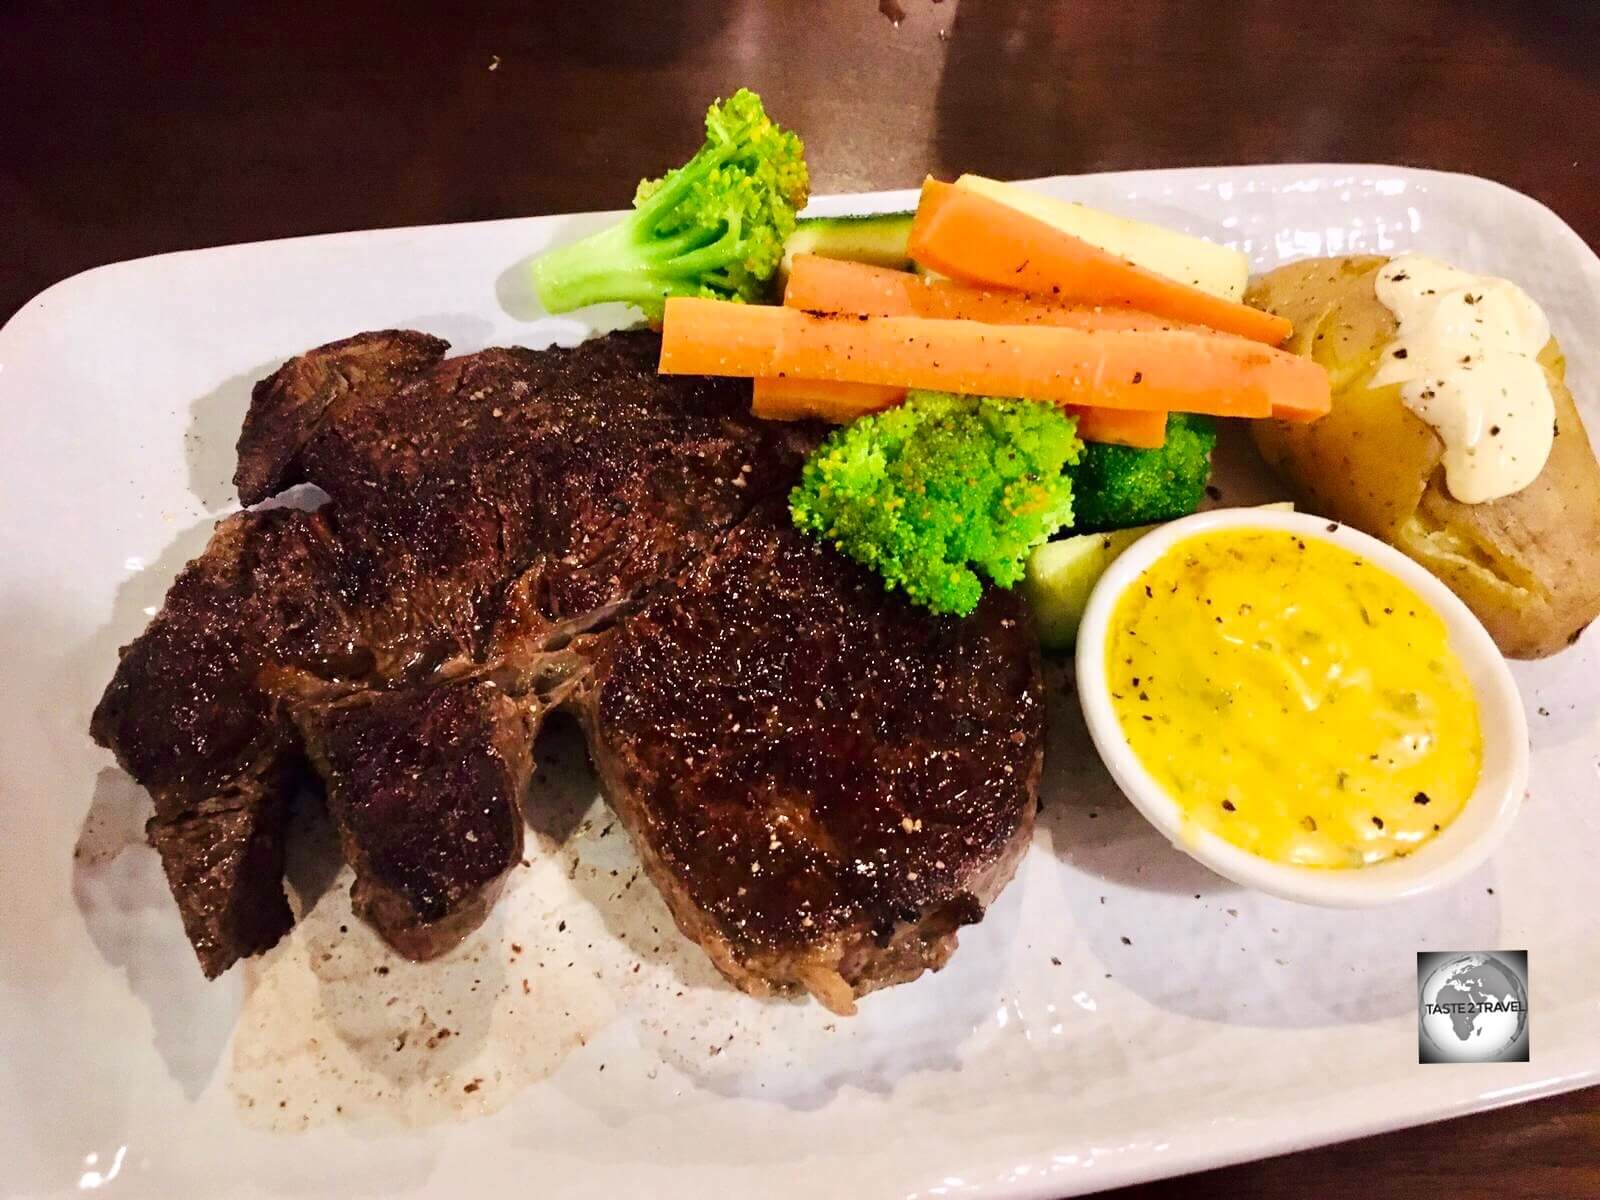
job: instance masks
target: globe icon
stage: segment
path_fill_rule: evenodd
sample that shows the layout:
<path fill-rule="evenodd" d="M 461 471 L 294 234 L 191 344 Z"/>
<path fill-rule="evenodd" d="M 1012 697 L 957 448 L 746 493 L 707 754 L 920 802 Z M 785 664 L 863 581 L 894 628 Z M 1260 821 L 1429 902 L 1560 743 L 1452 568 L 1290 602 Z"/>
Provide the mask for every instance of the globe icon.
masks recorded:
<path fill-rule="evenodd" d="M 1468 953 L 1452 956 L 1435 967 L 1424 981 L 1421 991 L 1421 1032 L 1443 1060 L 1457 1062 L 1502 1060 L 1525 1032 L 1528 1020 L 1528 995 L 1521 976 L 1492 954 Z"/>

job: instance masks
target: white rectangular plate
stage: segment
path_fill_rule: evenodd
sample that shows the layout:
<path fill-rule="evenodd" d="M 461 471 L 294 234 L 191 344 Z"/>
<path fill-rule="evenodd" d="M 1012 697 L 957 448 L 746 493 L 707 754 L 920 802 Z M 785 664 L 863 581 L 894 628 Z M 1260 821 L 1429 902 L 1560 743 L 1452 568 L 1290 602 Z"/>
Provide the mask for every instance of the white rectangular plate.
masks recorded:
<path fill-rule="evenodd" d="M 170 255 L 93 270 L 49 289 L 0 330 L 0 424 L 5 452 L 0 566 L 0 1160 L 8 1190 L 52 1196 L 101 1185 L 136 1196 L 449 1196 L 480 1188 L 563 1196 L 1066 1195 L 1391 1128 L 1567 1089 L 1600 1077 L 1600 941 L 1594 937 L 1600 636 L 1544 663 L 1518 666 L 1534 736 L 1532 795 L 1504 852 L 1459 888 L 1381 912 L 1334 912 L 1298 907 L 1234 889 L 1165 845 L 1111 789 L 1087 744 L 1060 670 L 1051 670 L 1052 725 L 1039 831 L 1017 879 L 943 972 L 866 999 L 856 1019 L 735 994 L 677 934 L 585 776 L 577 743 L 557 737 L 531 860 L 487 927 L 445 961 L 422 968 L 394 961 L 349 914 L 342 883 L 304 861 L 292 879 L 313 912 L 276 952 L 204 984 L 140 829 L 148 802 L 84 732 L 119 645 L 133 638 L 234 496 L 227 479 L 250 384 L 288 355 L 365 328 L 416 327 L 448 337 L 457 350 L 581 337 L 587 324 L 529 317 L 524 257 L 603 219 L 592 215 L 349 234 Z M 1415 248 L 1519 280 L 1549 310 L 1590 428 L 1600 428 L 1600 262 L 1558 218 L 1532 200 L 1480 179 L 1387 167 L 1290 166 L 1130 173 L 1041 181 L 1046 190 L 1240 245 L 1259 269 L 1301 255 Z M 1531 1064 L 1418 1067 L 1414 952 L 1499 947 L 1531 952 Z M 819 210 L 909 207 L 902 193 L 827 199 Z M 1244 478 L 1221 478 L 1229 499 L 1250 499 Z"/>

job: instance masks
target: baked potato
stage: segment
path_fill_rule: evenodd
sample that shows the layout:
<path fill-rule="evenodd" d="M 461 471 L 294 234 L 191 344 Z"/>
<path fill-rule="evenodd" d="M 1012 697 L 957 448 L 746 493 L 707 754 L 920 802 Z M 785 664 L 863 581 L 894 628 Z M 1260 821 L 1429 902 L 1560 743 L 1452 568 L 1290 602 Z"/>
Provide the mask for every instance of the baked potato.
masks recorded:
<path fill-rule="evenodd" d="M 1292 320 L 1296 329 L 1286 348 L 1314 359 L 1330 372 L 1334 401 L 1331 413 L 1315 423 L 1251 422 L 1257 448 L 1312 510 L 1381 538 L 1429 569 L 1469 605 L 1507 656 L 1541 658 L 1570 644 L 1600 612 L 1600 468 L 1564 378 L 1564 359 L 1553 337 L 1540 355 L 1555 403 L 1556 437 L 1548 459 L 1533 484 L 1497 500 L 1470 505 L 1454 500 L 1445 487 L 1442 443 L 1432 428 L 1403 405 L 1399 385 L 1369 387 L 1382 350 L 1397 331 L 1394 317 L 1376 295 L 1375 279 L 1383 257 L 1359 256 L 1298 261 L 1253 281 L 1246 300 Z"/>

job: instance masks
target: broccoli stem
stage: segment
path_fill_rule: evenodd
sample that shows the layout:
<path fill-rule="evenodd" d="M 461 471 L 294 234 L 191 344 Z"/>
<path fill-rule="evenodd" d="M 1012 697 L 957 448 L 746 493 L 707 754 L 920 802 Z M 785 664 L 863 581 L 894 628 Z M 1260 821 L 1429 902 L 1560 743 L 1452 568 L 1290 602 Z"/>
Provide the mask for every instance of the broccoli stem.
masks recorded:
<path fill-rule="evenodd" d="M 534 279 L 542 305 L 553 314 L 603 302 L 622 301 L 643 306 L 670 296 L 700 294 L 708 282 L 704 277 L 737 260 L 741 248 L 742 221 L 737 214 L 724 223 L 722 232 L 708 241 L 705 230 L 691 229 L 675 236 L 654 237 L 649 227 L 658 209 L 654 196 L 646 207 L 619 223 L 572 244 L 556 248 L 542 255 L 534 264 Z"/>
<path fill-rule="evenodd" d="M 551 313 L 565 312 L 596 303 L 619 301 L 644 306 L 670 295 L 693 295 L 699 290 L 697 281 L 687 274 L 679 277 L 670 269 L 673 253 L 693 245 L 693 236 L 657 242 L 640 239 L 640 223 L 633 217 L 579 241 L 547 251 L 533 265 L 534 282 L 544 308 Z"/>
<path fill-rule="evenodd" d="M 698 294 L 701 287 L 694 275 L 726 265 L 739 243 L 739 222 L 731 222 L 720 235 L 708 240 L 705 230 L 692 228 L 676 235 L 660 235 L 655 227 L 703 176 L 723 163 L 728 151 L 723 147 L 706 147 L 684 167 L 668 175 L 660 186 L 622 221 L 577 242 L 545 252 L 534 264 L 534 280 L 543 306 L 551 313 L 565 312 L 596 303 L 619 301 L 645 306 L 669 296 Z"/>

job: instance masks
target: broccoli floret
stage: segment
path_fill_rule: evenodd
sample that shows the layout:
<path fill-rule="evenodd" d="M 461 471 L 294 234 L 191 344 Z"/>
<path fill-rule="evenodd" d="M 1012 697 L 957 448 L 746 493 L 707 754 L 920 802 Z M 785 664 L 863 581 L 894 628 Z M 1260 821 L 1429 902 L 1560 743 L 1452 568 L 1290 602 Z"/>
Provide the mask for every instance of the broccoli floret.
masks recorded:
<path fill-rule="evenodd" d="M 978 571 L 1007 589 L 1023 577 L 1029 550 L 1072 521 L 1073 487 L 1062 468 L 1076 461 L 1082 448 L 1073 419 L 1053 404 L 913 391 L 902 406 L 859 419 L 831 435 L 810 457 L 789 501 L 795 526 L 833 541 L 844 553 L 877 571 L 891 588 L 901 586 L 912 601 L 940 613 L 966 614 L 976 606 L 983 590 Z"/>
<path fill-rule="evenodd" d="M 602 302 L 621 301 L 640 307 L 649 319 L 660 320 L 667 296 L 701 296 L 749 301 L 762 297 L 782 258 L 783 245 L 808 194 L 808 178 L 801 139 L 770 121 L 757 94 L 743 88 L 726 101 L 713 104 L 706 114 L 706 144 L 686 165 L 637 186 L 633 212 L 619 224 L 541 256 L 532 267 L 542 305 L 552 314 Z"/>
<path fill-rule="evenodd" d="M 1164 445 L 1158 449 L 1139 449 L 1091 442 L 1068 473 L 1072 480 L 1075 514 L 1074 532 L 1095 532 L 1174 519 L 1195 512 L 1201 500 L 1210 474 L 1210 457 L 1216 441 L 1215 425 L 1206 417 L 1174 413 L 1169 416 Z"/>

